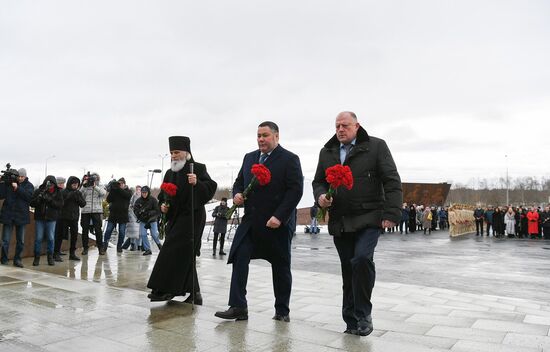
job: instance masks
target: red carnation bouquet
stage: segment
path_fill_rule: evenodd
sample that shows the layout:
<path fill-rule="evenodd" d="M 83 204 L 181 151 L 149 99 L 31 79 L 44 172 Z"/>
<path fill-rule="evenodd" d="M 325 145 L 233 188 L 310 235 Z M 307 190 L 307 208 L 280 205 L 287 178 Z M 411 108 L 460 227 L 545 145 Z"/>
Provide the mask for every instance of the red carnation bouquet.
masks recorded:
<path fill-rule="evenodd" d="M 348 165 L 344 166 L 340 164 L 337 164 L 331 167 L 330 167 L 325 170 L 326 180 L 330 186 L 328 192 L 326 193 L 326 197 L 329 201 L 336 191 L 338 187 L 343 186 L 350 190 L 353 186 L 353 176 L 351 170 Z M 324 220 L 326 215 L 327 208 L 320 208 L 320 209 L 317 215 L 317 220 Z"/>
<path fill-rule="evenodd" d="M 251 172 L 253 175 L 252 179 L 246 188 L 243 192 L 244 199 L 246 199 L 248 195 L 257 184 L 261 186 L 265 186 L 270 182 L 271 178 L 271 173 L 269 169 L 265 165 L 261 164 L 254 164 L 251 169 Z M 235 204 L 227 211 L 226 216 L 227 219 L 231 219 L 232 216 L 238 205 Z"/>
<path fill-rule="evenodd" d="M 162 204 L 169 208 L 170 206 L 170 201 L 176 196 L 178 188 L 175 184 L 171 183 L 163 182 L 160 187 L 162 192 L 164 192 L 165 196 L 165 200 Z M 167 221 L 166 213 L 161 213 L 161 219 L 159 233 L 159 238 L 162 239 L 165 237 L 165 229 Z"/>

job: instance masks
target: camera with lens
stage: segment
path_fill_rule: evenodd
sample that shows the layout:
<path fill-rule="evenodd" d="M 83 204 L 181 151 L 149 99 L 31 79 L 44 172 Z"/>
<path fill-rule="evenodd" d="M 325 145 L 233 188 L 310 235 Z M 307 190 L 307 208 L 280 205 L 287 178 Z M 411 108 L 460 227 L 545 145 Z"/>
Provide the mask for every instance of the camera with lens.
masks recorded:
<path fill-rule="evenodd" d="M 19 174 L 17 170 L 13 169 L 11 169 L 11 164 L 7 162 L 6 166 L 6 170 L 1 171 L 2 175 L 0 177 L 0 181 L 7 183 L 17 183 Z"/>
<path fill-rule="evenodd" d="M 116 189 L 120 189 L 120 182 L 115 179 L 114 179 L 110 181 L 106 187 L 106 190 L 109 192 Z"/>
<path fill-rule="evenodd" d="M 95 174 L 92 174 L 88 171 L 86 175 L 84 175 L 83 180 L 83 186 L 85 187 L 89 187 L 94 186 L 97 179 Z"/>

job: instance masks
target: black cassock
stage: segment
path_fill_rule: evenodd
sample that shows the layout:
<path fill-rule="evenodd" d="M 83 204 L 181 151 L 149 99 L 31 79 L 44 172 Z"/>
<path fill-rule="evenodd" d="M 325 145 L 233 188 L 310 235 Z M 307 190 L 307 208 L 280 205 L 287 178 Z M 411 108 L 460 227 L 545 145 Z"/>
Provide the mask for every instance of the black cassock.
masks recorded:
<path fill-rule="evenodd" d="M 187 175 L 190 171 L 188 161 L 183 169 L 178 172 L 167 170 L 163 181 L 176 184 L 178 188 L 176 196 L 169 200 L 170 206 L 167 215 L 166 235 L 164 244 L 159 254 L 148 282 L 147 287 L 159 292 L 172 294 L 175 296 L 184 295 L 193 291 L 192 275 L 193 271 L 193 254 L 199 254 L 202 235 L 205 226 L 206 216 L 204 205 L 213 198 L 218 184 L 211 179 L 207 172 L 204 164 L 194 162 L 194 172 L 197 176 L 197 183 L 194 188 L 194 228 L 195 250 L 192 249 L 191 214 L 191 186 L 188 182 Z M 159 205 L 166 201 L 166 195 L 162 191 L 159 197 Z M 198 282 L 195 281 L 195 292 L 200 292 Z M 193 276 L 197 277 L 196 270 Z"/>

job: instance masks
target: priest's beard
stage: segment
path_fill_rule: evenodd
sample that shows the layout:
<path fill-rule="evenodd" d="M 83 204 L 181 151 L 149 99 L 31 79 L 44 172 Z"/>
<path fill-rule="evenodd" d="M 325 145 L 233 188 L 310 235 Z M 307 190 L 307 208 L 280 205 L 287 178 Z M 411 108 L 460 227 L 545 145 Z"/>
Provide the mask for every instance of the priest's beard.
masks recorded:
<path fill-rule="evenodd" d="M 184 160 L 171 161 L 171 170 L 174 172 L 178 172 L 181 170 L 182 170 L 186 163 L 186 162 L 185 158 Z"/>

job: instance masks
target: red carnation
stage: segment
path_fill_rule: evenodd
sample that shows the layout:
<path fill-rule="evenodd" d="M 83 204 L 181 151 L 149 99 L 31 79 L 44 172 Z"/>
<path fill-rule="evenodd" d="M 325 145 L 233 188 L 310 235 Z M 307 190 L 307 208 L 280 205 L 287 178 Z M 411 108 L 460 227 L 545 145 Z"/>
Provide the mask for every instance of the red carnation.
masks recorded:
<path fill-rule="evenodd" d="M 165 199 L 163 203 L 166 207 L 170 207 L 170 202 L 172 198 L 176 196 L 178 188 L 176 184 L 164 182 L 160 186 L 162 193 L 163 191 L 166 195 Z M 162 213 L 161 216 L 159 236 L 161 240 L 165 237 L 166 231 L 167 218 L 166 213 Z"/>
<path fill-rule="evenodd" d="M 162 191 L 164 191 L 168 196 L 173 197 L 176 195 L 178 187 L 175 184 L 171 183 L 163 182 L 160 187 Z"/>
<path fill-rule="evenodd" d="M 254 164 L 251 169 L 252 174 L 255 176 L 261 186 L 267 185 L 270 181 L 271 179 L 271 175 L 270 171 L 265 165 L 261 164 Z"/>
<path fill-rule="evenodd" d="M 349 190 L 351 190 L 353 186 L 353 176 L 351 170 L 348 165 L 344 166 L 340 164 L 337 164 L 331 167 L 330 167 L 325 170 L 326 180 L 329 185 L 329 189 L 326 195 L 326 199 L 330 200 L 338 187 L 343 186 Z M 321 208 L 316 217 L 320 220 L 324 220 L 326 215 L 326 208 Z"/>
<path fill-rule="evenodd" d="M 245 200 L 248 195 L 252 190 L 255 185 L 259 183 L 260 186 L 265 186 L 270 182 L 271 178 L 271 173 L 269 169 L 265 165 L 261 164 L 253 164 L 251 170 L 251 172 L 253 175 L 252 179 L 242 194 Z M 234 205 L 227 211 L 226 216 L 227 220 L 231 218 L 237 206 L 236 204 L 232 204 Z"/>

